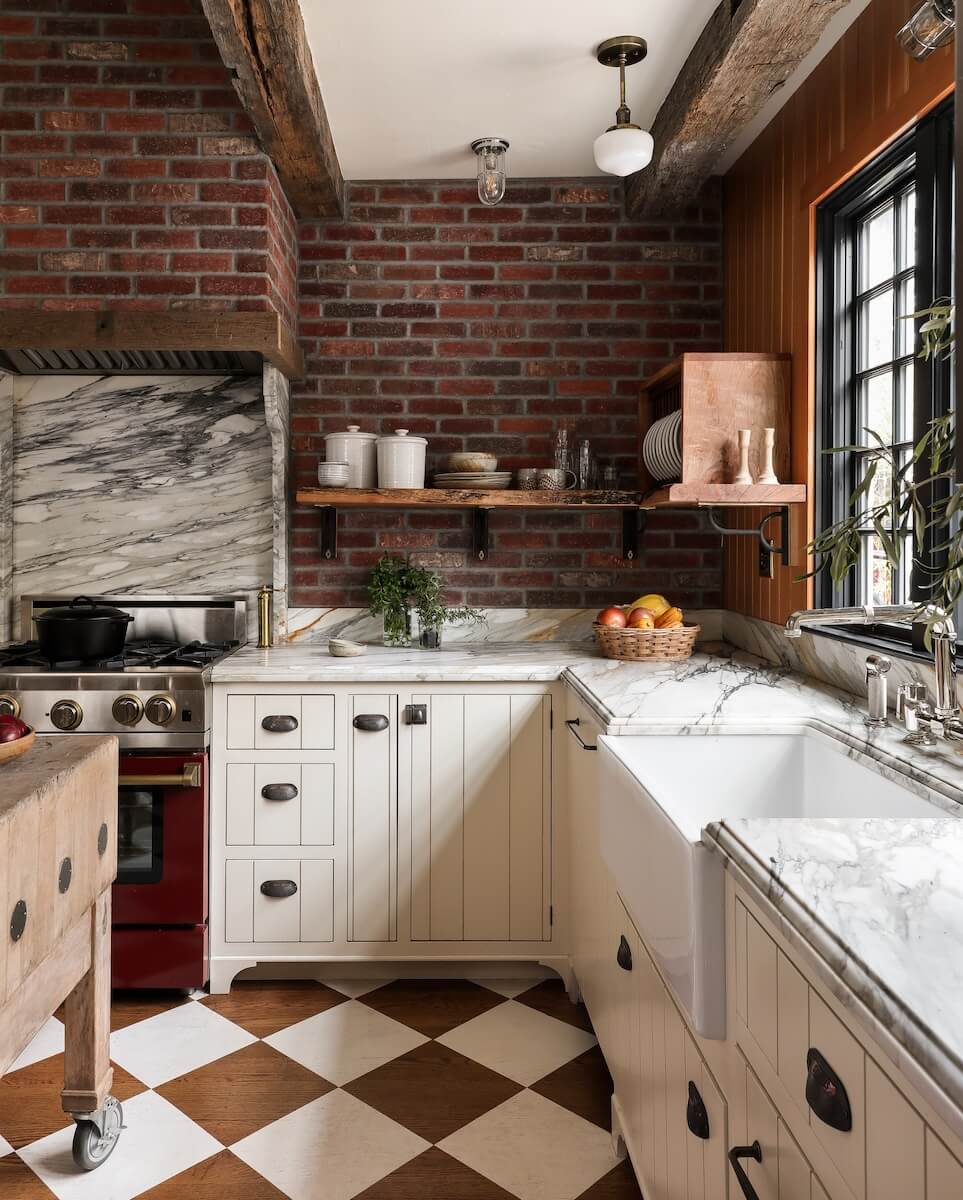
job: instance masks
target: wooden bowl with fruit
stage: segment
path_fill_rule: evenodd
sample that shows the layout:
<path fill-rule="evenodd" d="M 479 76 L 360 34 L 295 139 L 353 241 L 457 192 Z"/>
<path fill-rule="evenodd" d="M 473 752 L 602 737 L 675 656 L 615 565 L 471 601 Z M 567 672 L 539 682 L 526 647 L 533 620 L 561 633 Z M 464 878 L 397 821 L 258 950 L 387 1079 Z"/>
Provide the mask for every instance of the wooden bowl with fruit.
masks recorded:
<path fill-rule="evenodd" d="M 32 728 L 15 716 L 5 714 L 0 716 L 0 766 L 18 757 L 28 751 L 35 742 L 36 734 Z"/>
<path fill-rule="evenodd" d="M 686 624 L 681 610 L 660 594 L 648 594 L 626 606 L 609 606 L 599 613 L 593 626 L 597 642 L 604 657 L 629 661 L 675 661 L 690 658 L 701 626 Z"/>

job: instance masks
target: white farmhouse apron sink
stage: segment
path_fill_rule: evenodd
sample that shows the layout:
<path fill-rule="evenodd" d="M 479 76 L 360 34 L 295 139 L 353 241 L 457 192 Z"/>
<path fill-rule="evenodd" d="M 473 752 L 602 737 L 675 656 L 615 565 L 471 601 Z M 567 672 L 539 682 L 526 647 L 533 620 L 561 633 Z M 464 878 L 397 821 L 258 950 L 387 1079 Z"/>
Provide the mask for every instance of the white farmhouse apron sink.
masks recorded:
<path fill-rule="evenodd" d="M 701 843 L 702 830 L 715 820 L 747 818 L 801 818 L 934 817 L 942 814 L 931 803 L 847 755 L 845 746 L 812 730 L 774 734 L 658 735 L 599 737 L 601 852 L 643 937 L 701 1035 L 722 1040 L 726 1035 L 724 881 L 723 860 Z"/>

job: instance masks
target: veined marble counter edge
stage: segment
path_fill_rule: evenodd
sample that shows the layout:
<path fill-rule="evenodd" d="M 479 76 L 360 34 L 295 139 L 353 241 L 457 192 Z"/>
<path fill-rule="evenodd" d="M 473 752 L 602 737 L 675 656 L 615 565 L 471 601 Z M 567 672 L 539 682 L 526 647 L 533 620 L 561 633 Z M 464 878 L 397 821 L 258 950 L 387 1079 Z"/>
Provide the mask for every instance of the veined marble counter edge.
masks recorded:
<path fill-rule="evenodd" d="M 867 1029 L 895 1066 L 956 1134 L 963 1139 L 963 1060 L 923 1022 L 796 894 L 786 887 L 773 869 L 725 820 L 707 826 L 702 841 L 723 858 L 726 868 L 759 904 L 788 943 L 795 949 L 855 1021 Z"/>

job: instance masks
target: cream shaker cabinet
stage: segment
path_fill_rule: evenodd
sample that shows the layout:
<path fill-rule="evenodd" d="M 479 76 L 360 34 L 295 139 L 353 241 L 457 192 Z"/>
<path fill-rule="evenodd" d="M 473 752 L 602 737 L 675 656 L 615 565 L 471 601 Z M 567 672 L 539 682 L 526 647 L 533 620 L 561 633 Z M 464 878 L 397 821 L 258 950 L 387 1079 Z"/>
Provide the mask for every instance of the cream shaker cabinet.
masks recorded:
<path fill-rule="evenodd" d="M 341 959 L 519 958 L 567 967 L 567 947 L 560 944 L 553 903 L 556 827 L 553 818 L 553 691 L 537 685 L 437 686 L 255 685 L 216 685 L 212 754 L 212 988 L 224 991 L 237 972 L 260 962 Z"/>

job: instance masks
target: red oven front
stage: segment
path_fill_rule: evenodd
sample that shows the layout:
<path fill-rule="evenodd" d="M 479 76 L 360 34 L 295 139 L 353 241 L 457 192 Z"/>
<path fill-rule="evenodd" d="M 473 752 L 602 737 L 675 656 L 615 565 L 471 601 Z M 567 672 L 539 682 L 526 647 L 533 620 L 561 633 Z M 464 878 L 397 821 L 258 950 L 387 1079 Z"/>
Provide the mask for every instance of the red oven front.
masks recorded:
<path fill-rule="evenodd" d="M 145 754 L 125 751 L 120 757 L 118 829 L 118 874 L 113 889 L 113 985 L 118 988 L 188 988 L 204 986 L 208 977 L 208 762 L 206 752 Z"/>

